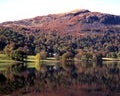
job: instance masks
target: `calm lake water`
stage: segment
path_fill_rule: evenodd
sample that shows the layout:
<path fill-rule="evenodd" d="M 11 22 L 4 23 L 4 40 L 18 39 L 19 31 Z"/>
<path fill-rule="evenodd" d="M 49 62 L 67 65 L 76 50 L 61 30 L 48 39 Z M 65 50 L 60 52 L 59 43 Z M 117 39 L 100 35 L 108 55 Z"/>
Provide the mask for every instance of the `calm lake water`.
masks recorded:
<path fill-rule="evenodd" d="M 10 66 L 4 65 L 2 69 L 1 67 L 0 76 L 0 96 L 7 96 L 5 95 L 12 96 L 61 96 L 120 96 L 120 62 L 108 62 L 106 61 L 101 64 L 97 64 L 93 62 L 66 62 L 62 63 L 58 62 L 54 62 L 54 64 L 50 62 L 40 62 L 40 65 L 38 62 L 32 63 L 21 63 L 10 65 L 12 64 L 7 64 Z"/>

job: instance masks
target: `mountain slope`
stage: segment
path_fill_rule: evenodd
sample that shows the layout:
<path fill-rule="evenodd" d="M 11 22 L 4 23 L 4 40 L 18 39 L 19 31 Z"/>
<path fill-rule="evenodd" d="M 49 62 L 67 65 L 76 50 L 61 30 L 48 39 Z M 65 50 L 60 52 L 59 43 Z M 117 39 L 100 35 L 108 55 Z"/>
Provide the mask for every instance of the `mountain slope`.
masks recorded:
<path fill-rule="evenodd" d="M 87 10 L 75 10 L 67 13 L 57 14 L 52 14 L 45 16 L 39 16 L 34 18 L 21 20 L 12 22 L 5 22 L 1 24 L 0 25 L 12 27 L 19 26 L 27 28 L 34 28 L 42 30 L 51 32 L 54 31 L 59 31 L 63 32 L 67 31 L 68 33 L 68 31 L 73 32 L 82 32 L 84 29 L 84 31 L 94 29 L 92 30 L 96 29 L 95 30 L 107 29 L 107 27 L 116 26 L 116 25 L 120 25 L 120 16 L 113 15 L 100 13 L 98 12 L 91 12 Z"/>

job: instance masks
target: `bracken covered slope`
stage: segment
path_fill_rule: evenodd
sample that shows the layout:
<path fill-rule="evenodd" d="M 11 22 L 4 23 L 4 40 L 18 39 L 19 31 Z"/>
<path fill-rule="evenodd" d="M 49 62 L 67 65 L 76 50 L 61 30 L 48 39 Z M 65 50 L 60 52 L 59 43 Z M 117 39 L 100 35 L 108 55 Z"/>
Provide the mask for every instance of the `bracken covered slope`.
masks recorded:
<path fill-rule="evenodd" d="M 43 30 L 47 32 L 61 32 L 63 33 L 68 32 L 72 34 L 75 34 L 84 32 L 93 30 L 98 32 L 104 30 L 116 28 L 119 28 L 120 22 L 120 16 L 113 15 L 109 14 L 105 14 L 97 12 L 91 12 L 88 10 L 76 10 L 66 13 L 56 14 L 52 14 L 45 16 L 40 16 L 33 18 L 16 21 L 10 22 L 5 22 L 1 24 L 0 25 L 6 27 L 11 27 L 14 29 L 16 29 L 17 26 L 18 31 L 22 29 L 20 28 L 24 28 L 28 31 L 37 30 Z"/>

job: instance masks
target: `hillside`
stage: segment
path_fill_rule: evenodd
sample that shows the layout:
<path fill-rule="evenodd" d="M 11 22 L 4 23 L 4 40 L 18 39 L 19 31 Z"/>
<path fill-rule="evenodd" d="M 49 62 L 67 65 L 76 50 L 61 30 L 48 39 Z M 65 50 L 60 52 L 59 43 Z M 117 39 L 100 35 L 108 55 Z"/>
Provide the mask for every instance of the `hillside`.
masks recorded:
<path fill-rule="evenodd" d="M 34 18 L 21 20 L 17 21 L 9 22 L 5 22 L 1 24 L 0 25 L 13 27 L 14 26 L 19 26 L 27 28 L 34 28 L 47 31 L 60 31 L 65 32 L 65 31 L 69 32 L 67 31 L 74 32 L 81 32 L 85 30 L 89 30 L 88 31 L 92 29 L 94 30 L 94 29 L 98 31 L 104 28 L 105 30 L 105 28 L 117 25 L 120 25 L 120 16 L 110 15 L 112 14 L 106 14 L 95 12 L 91 12 L 88 10 L 76 10 L 66 13 L 56 14 L 52 14 L 45 16 L 39 16 Z"/>
<path fill-rule="evenodd" d="M 46 16 L 38 16 L 34 18 L 27 19 L 16 21 L 4 22 L 0 24 L 0 40 L 1 46 L 0 50 L 3 50 L 7 44 L 8 45 L 12 43 L 10 42 L 15 43 L 15 48 L 12 49 L 21 48 L 21 46 L 24 50 L 28 48 L 31 54 L 35 53 L 35 50 L 41 50 L 43 49 L 47 51 L 54 52 L 59 51 L 62 53 L 61 54 L 65 52 L 64 48 L 66 47 L 66 50 L 70 49 L 71 50 L 79 48 L 81 48 L 93 46 L 92 44 L 100 44 L 98 43 L 102 42 L 101 48 L 105 49 L 103 45 L 107 43 L 106 42 L 111 44 L 116 41 L 118 45 L 120 43 L 119 40 L 119 38 L 114 41 L 113 40 L 118 37 L 111 38 L 113 37 L 111 35 L 110 39 L 109 37 L 110 41 L 107 41 L 106 37 L 103 37 L 107 35 L 106 34 L 110 33 L 110 35 L 113 34 L 116 36 L 119 36 L 120 30 L 120 16 L 113 15 L 96 12 L 91 12 L 88 10 L 72 10 L 74 11 L 58 14 L 50 14 Z M 88 42 L 84 42 L 84 44 L 82 44 L 80 43 L 84 41 L 84 39 Z M 96 48 L 96 50 L 101 50 L 103 49 Z M 97 37 L 93 37 L 95 36 L 99 36 L 99 38 Z M 92 39 L 91 41 L 87 39 Z M 90 36 L 90 38 L 86 37 L 89 36 Z M 70 48 L 72 45 L 73 49 L 72 48 Z M 99 40 L 96 39 L 98 38 Z M 105 38 L 104 40 L 102 39 Z M 76 39 L 77 37 L 77 41 Z"/>

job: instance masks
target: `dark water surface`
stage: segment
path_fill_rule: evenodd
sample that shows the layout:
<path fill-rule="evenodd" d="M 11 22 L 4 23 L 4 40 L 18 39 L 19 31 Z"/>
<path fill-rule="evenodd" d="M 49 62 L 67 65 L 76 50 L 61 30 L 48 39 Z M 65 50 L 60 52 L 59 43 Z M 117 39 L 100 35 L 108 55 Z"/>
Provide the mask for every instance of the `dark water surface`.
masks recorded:
<path fill-rule="evenodd" d="M 97 64 L 93 62 L 76 62 L 72 63 L 70 62 L 65 62 L 63 63 L 57 62 L 53 65 L 44 65 L 47 63 L 43 62 L 40 64 L 36 61 L 35 64 L 25 64 L 21 63 L 17 64 L 13 64 L 13 65 L 0 72 L 0 96 L 57 96 L 106 96 L 120 96 L 120 63 L 118 62 L 108 62 L 106 61 L 101 64 Z"/>

